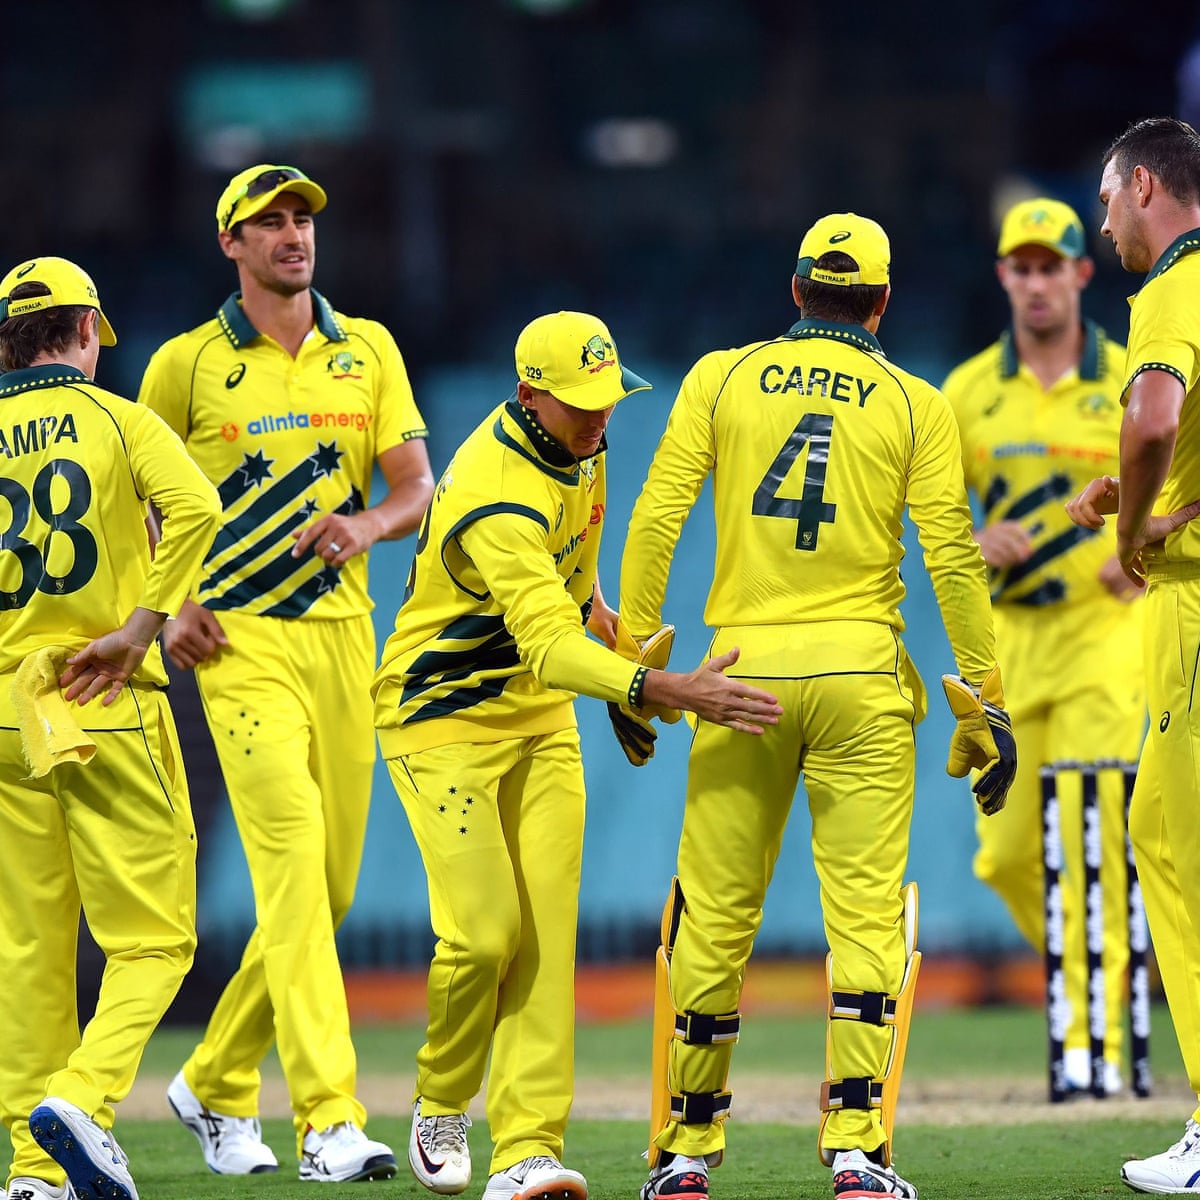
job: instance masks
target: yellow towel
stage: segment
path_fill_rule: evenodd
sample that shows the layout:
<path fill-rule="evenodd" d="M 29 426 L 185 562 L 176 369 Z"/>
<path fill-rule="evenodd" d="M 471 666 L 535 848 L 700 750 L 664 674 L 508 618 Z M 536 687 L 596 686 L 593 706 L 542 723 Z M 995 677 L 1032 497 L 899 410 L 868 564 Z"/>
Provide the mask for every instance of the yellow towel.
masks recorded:
<path fill-rule="evenodd" d="M 61 646 L 48 646 L 26 656 L 18 667 L 10 692 L 17 714 L 24 755 L 31 769 L 30 778 L 39 778 L 61 763 L 85 764 L 95 755 L 96 745 L 93 739 L 80 728 L 72 712 L 73 706 L 66 701 L 59 688 L 58 678 L 72 650 Z"/>

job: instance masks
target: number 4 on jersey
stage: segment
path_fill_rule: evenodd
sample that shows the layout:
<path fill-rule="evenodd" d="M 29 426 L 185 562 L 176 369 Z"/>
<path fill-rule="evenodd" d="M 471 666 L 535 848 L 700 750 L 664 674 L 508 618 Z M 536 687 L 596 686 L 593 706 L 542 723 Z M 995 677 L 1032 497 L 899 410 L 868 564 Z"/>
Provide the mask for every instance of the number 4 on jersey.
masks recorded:
<path fill-rule="evenodd" d="M 809 413 L 802 418 L 778 453 L 754 494 L 752 509 L 754 515 L 795 520 L 797 524 L 795 548 L 802 551 L 816 551 L 818 544 L 819 527 L 823 523 L 834 523 L 837 505 L 825 501 L 823 495 L 834 417 L 830 414 Z M 800 499 L 785 498 L 777 494 L 805 444 L 809 447 Z"/>

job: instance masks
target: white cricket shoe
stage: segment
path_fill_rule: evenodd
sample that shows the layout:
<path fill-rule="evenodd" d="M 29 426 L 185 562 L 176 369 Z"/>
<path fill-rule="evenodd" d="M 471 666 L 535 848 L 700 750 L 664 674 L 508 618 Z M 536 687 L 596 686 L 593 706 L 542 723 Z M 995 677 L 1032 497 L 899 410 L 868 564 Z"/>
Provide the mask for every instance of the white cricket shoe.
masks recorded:
<path fill-rule="evenodd" d="M 64 1169 L 78 1200 L 140 1200 L 129 1169 L 128 1159 L 111 1132 L 102 1128 L 78 1106 L 58 1097 L 46 1097 L 29 1116 L 29 1131 L 41 1148 Z"/>
<path fill-rule="evenodd" d="M 661 1152 L 655 1167 L 651 1169 L 649 1176 L 640 1193 L 641 1200 L 708 1200 L 708 1162 L 706 1157 L 695 1158 L 672 1152 Z"/>
<path fill-rule="evenodd" d="M 57 1187 L 40 1178 L 28 1177 L 15 1177 L 7 1193 L 0 1187 L 0 1200 L 25 1200 L 75 1200 L 75 1193 L 68 1181 Z"/>
<path fill-rule="evenodd" d="M 200 1144 L 206 1164 L 212 1172 L 225 1175 L 242 1175 L 275 1172 L 279 1168 L 276 1156 L 262 1140 L 261 1125 L 257 1118 L 238 1117 L 220 1113 L 206 1107 L 191 1090 L 180 1070 L 171 1082 L 166 1093 L 168 1103 L 181 1123 L 194 1134 Z"/>
<path fill-rule="evenodd" d="M 834 1200 L 858 1200 L 865 1197 L 871 1200 L 917 1200 L 917 1188 L 897 1174 L 894 1168 L 882 1166 L 870 1160 L 861 1149 L 836 1152 L 832 1167 Z"/>
<path fill-rule="evenodd" d="M 1090 1093 L 1091 1085 L 1091 1057 L 1088 1048 L 1076 1047 L 1064 1050 L 1064 1080 L 1070 1093 Z M 1107 1096 L 1114 1096 L 1120 1094 L 1124 1088 L 1119 1066 L 1115 1063 L 1106 1060 L 1104 1066 L 1104 1089 Z"/>
<path fill-rule="evenodd" d="M 388 1179 L 396 1174 L 396 1160 L 390 1148 L 383 1143 L 369 1139 L 354 1122 L 345 1121 L 319 1131 L 310 1127 L 305 1133 L 299 1167 L 299 1178 L 304 1181 L 334 1182 Z"/>
<path fill-rule="evenodd" d="M 1121 1179 L 1132 1189 L 1139 1192 L 1155 1194 L 1200 1194 L 1200 1125 L 1189 1117 L 1183 1137 L 1164 1152 L 1141 1160 L 1132 1159 L 1125 1162 L 1121 1170 Z"/>
<path fill-rule="evenodd" d="M 470 1184 L 472 1176 L 471 1161 L 466 1132 L 472 1123 L 466 1113 L 422 1116 L 420 1098 L 414 1105 L 409 1147 L 409 1163 L 414 1175 L 423 1186 L 438 1194 L 455 1195 L 464 1191 Z"/>
<path fill-rule="evenodd" d="M 491 1175 L 483 1194 L 483 1200 L 587 1200 L 587 1184 L 583 1174 L 566 1168 L 555 1158 L 548 1156 L 532 1156 Z"/>

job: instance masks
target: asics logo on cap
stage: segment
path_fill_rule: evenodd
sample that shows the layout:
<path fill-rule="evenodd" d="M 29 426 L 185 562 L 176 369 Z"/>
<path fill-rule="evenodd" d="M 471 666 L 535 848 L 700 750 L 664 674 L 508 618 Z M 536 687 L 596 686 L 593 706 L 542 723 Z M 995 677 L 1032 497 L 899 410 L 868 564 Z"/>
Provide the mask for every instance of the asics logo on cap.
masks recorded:
<path fill-rule="evenodd" d="M 36 266 L 36 259 L 18 270 L 15 274 L 15 278 L 22 278 L 33 270 Z"/>
<path fill-rule="evenodd" d="M 829 244 L 835 244 L 849 239 L 852 235 L 850 231 L 841 231 L 829 237 Z"/>

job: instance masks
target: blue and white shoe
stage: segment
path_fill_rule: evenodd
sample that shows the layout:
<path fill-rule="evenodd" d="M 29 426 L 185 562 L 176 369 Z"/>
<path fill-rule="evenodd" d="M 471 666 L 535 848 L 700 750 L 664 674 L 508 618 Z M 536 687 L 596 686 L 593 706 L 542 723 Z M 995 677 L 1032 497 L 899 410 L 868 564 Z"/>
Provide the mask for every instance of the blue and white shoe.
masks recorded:
<path fill-rule="evenodd" d="M 898 1175 L 894 1168 L 882 1166 L 874 1162 L 860 1149 L 836 1152 L 832 1167 L 834 1200 L 917 1200 L 917 1188 Z"/>
<path fill-rule="evenodd" d="M 40 1147 L 64 1169 L 79 1200 L 140 1200 L 128 1166 L 128 1159 L 110 1131 L 103 1129 L 79 1107 L 58 1097 L 47 1097 L 29 1116 L 29 1127 L 31 1134 Z"/>
<path fill-rule="evenodd" d="M 74 1200 L 75 1194 L 69 1181 L 57 1186 L 53 1185 L 42 1179 L 33 1177 L 15 1177 L 7 1193 L 0 1187 L 0 1200 Z"/>
<path fill-rule="evenodd" d="M 1183 1137 L 1162 1153 L 1141 1160 L 1133 1159 L 1124 1163 L 1121 1170 L 1121 1179 L 1134 1191 L 1152 1194 L 1200 1195 L 1200 1124 L 1189 1118 Z"/>

